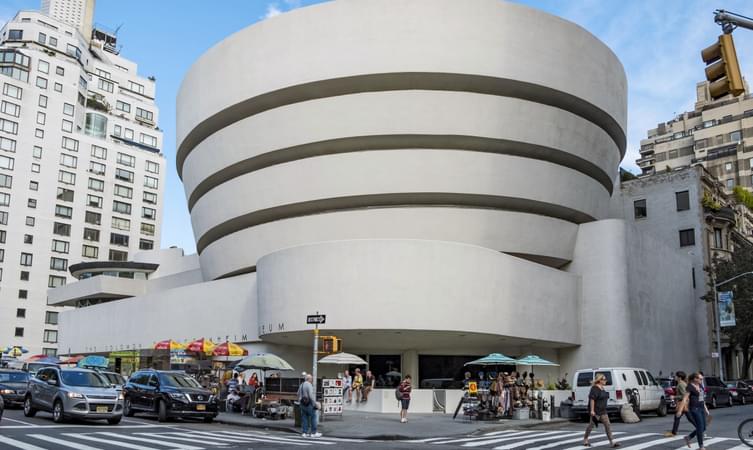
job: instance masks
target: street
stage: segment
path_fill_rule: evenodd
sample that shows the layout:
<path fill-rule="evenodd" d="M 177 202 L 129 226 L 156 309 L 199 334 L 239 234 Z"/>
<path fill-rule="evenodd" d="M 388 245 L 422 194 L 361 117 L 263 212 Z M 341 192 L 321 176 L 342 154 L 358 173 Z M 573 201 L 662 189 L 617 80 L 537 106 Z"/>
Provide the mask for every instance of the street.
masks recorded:
<path fill-rule="evenodd" d="M 533 429 L 511 429 L 508 421 L 500 431 L 460 436 L 444 436 L 438 426 L 436 437 L 399 441 L 369 441 L 355 439 L 328 437 L 326 425 L 322 428 L 326 436 L 318 439 L 306 439 L 296 434 L 224 425 L 177 421 L 164 425 L 151 418 L 130 418 L 115 426 L 99 423 L 76 422 L 59 425 L 53 423 L 49 414 L 40 413 L 34 418 L 25 418 L 20 409 L 7 410 L 0 425 L 0 449 L 18 449 L 31 450 L 69 448 L 88 450 L 97 449 L 177 449 L 194 450 L 215 448 L 278 449 L 297 447 L 321 448 L 428 449 L 457 448 L 544 450 L 582 449 L 583 423 L 570 423 Z M 648 415 L 640 424 L 628 425 L 620 423 L 613 424 L 613 430 L 623 449 L 637 450 L 648 449 L 686 449 L 681 436 L 666 439 L 662 434 L 671 427 L 671 417 L 659 418 Z M 737 425 L 743 418 L 753 415 L 753 405 L 718 409 L 711 412 L 714 418 L 708 431 L 707 448 L 715 450 L 748 449 L 738 439 L 736 433 Z M 600 426 L 591 439 L 592 447 L 606 447 L 608 443 Z M 689 424 L 684 419 L 680 430 L 683 435 L 690 431 Z M 692 448 L 697 448 L 695 441 Z"/>

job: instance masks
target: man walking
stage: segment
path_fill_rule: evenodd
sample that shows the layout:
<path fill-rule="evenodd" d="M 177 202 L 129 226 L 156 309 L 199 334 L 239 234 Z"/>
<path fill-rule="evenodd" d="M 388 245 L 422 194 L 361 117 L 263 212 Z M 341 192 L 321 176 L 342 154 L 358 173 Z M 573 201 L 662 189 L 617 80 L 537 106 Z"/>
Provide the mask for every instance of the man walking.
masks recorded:
<path fill-rule="evenodd" d="M 307 374 L 304 381 L 299 388 L 298 393 L 298 401 L 301 409 L 302 429 L 302 437 L 308 437 L 318 438 L 322 436 L 322 434 L 317 432 L 316 407 L 316 397 L 312 383 L 313 377 L 309 374 Z"/>

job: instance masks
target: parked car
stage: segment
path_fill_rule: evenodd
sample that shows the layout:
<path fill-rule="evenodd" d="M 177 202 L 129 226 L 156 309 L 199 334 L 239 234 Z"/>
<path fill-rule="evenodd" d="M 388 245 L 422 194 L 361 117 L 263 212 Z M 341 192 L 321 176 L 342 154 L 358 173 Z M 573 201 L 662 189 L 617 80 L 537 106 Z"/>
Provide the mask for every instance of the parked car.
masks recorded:
<path fill-rule="evenodd" d="M 638 368 L 594 368 L 592 369 L 582 369 L 575 372 L 573 383 L 574 388 L 573 397 L 573 413 L 584 417 L 589 415 L 588 397 L 595 375 L 602 374 L 606 377 L 607 382 L 605 388 L 610 397 L 607 404 L 607 414 L 619 414 L 622 405 L 628 403 L 628 390 L 636 394 L 637 410 L 641 412 L 655 411 L 660 416 L 666 416 L 668 409 L 667 397 L 664 390 L 647 370 Z"/>
<path fill-rule="evenodd" d="M 99 371 L 100 374 L 105 377 L 108 381 L 116 390 L 121 391 L 126 383 L 126 381 L 124 377 L 118 373 L 114 372 L 104 371 Z"/>
<path fill-rule="evenodd" d="M 743 381 L 738 380 L 736 381 L 727 381 L 727 387 L 730 392 L 734 402 L 744 405 L 748 403 L 753 402 L 753 387 L 749 384 Z"/>
<path fill-rule="evenodd" d="M 720 405 L 733 406 L 733 398 L 727 386 L 719 377 L 713 376 L 704 376 L 705 392 L 705 401 L 709 408 L 716 408 Z"/>
<path fill-rule="evenodd" d="M 99 420 L 105 419 L 111 425 L 117 424 L 121 421 L 123 412 L 122 394 L 116 391 L 105 378 L 92 369 L 48 367 L 39 370 L 36 376 L 29 379 L 28 388 L 24 401 L 24 416 L 33 417 L 38 410 L 51 412 L 56 423 L 62 422 L 69 418 L 77 418 Z"/>
<path fill-rule="evenodd" d="M 144 412 L 157 415 L 158 421 L 163 422 L 172 417 L 194 417 L 203 419 L 206 423 L 211 423 L 218 414 L 218 398 L 209 390 L 204 388 L 193 378 L 181 371 L 162 371 L 149 369 L 136 372 L 130 377 L 123 390 L 124 398 L 124 414 L 129 417 L 138 412 Z"/>
<path fill-rule="evenodd" d="M 23 371 L 28 372 L 31 377 L 34 377 L 37 371 L 42 368 L 49 367 L 59 367 L 59 365 L 53 363 L 37 362 L 29 362 L 17 360 L 8 363 L 7 366 L 10 369 L 14 369 Z"/>
<path fill-rule="evenodd" d="M 4 402 L 1 396 L 0 398 L 0 420 L 1 422 L 4 410 Z"/>
<path fill-rule="evenodd" d="M 12 370 L 0 369 L 0 398 L 2 398 L 5 404 L 9 406 L 15 405 L 20 406 L 23 404 L 24 397 L 26 393 L 29 376 L 27 372 L 16 370 Z"/>
<path fill-rule="evenodd" d="M 677 405 L 676 392 L 676 381 L 671 378 L 660 378 L 656 381 L 658 381 L 659 385 L 664 389 L 665 397 L 669 411 L 674 411 Z"/>

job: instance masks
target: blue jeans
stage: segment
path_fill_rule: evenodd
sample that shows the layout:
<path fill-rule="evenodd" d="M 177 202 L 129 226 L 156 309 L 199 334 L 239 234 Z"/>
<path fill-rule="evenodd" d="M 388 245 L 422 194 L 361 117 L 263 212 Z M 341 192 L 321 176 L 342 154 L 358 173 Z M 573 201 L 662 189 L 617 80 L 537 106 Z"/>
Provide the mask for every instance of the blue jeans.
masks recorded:
<path fill-rule="evenodd" d="M 688 439 L 691 440 L 697 436 L 699 448 L 703 448 L 703 440 L 705 431 L 706 423 L 706 418 L 705 411 L 703 407 L 697 407 L 689 410 L 690 417 L 692 417 L 695 428 L 693 432 L 688 435 Z"/>
<path fill-rule="evenodd" d="M 301 410 L 302 428 L 302 432 L 308 434 L 315 434 L 317 431 L 317 422 L 316 411 L 314 408 L 313 402 L 307 406 L 300 405 Z"/>

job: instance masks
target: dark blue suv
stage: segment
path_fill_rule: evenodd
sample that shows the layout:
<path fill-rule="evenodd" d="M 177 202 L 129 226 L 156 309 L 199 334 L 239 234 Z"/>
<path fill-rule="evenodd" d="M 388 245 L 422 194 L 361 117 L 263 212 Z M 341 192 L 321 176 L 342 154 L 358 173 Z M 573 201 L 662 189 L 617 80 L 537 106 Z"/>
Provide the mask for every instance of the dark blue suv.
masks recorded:
<path fill-rule="evenodd" d="M 208 423 L 212 422 L 218 413 L 218 400 L 212 392 L 204 388 L 193 378 L 182 371 L 164 371 L 148 369 L 133 373 L 123 388 L 124 402 L 124 415 L 129 417 L 136 413 L 141 412 L 156 415 L 159 421 L 163 422 L 170 418 L 200 418 Z"/>

